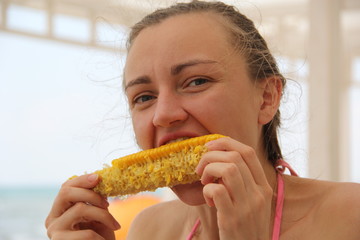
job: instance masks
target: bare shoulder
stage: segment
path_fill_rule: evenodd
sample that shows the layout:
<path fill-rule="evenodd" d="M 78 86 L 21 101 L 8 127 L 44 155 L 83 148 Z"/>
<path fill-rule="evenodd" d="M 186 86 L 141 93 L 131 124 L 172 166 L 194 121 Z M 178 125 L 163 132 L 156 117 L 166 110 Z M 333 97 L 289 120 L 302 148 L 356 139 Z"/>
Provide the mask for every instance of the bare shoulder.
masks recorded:
<path fill-rule="evenodd" d="M 286 211 L 292 222 L 290 221 L 286 227 L 286 222 L 283 223 L 291 237 L 283 239 L 292 239 L 300 234 L 306 239 L 339 239 L 356 240 L 360 239 L 360 184 L 356 183 L 348 183 L 334 182 L 288 176 L 286 176 L 289 198 L 287 199 L 288 207 Z"/>
<path fill-rule="evenodd" d="M 304 178 L 288 176 L 287 178 L 290 182 L 289 187 L 293 190 L 293 194 L 300 194 L 305 196 L 312 201 L 316 202 L 320 201 L 324 207 L 336 206 L 341 207 L 340 205 L 348 206 L 360 206 L 360 183 L 344 182 L 335 182 Z"/>
<path fill-rule="evenodd" d="M 131 225 L 128 235 L 127 239 L 169 239 L 169 229 L 171 229 L 171 234 L 177 235 L 181 233 L 181 229 L 174 228 L 176 225 L 176 221 L 183 220 L 182 213 L 185 207 L 183 203 L 178 200 L 173 200 L 159 203 L 149 207 L 145 209 L 137 215 Z"/>
<path fill-rule="evenodd" d="M 331 183 L 327 183 L 328 187 L 327 191 L 324 195 L 324 207 L 331 208 L 334 212 L 342 216 L 344 220 L 347 219 L 351 220 L 353 218 L 359 220 L 357 223 L 360 223 L 360 184 L 356 183 Z"/>
<path fill-rule="evenodd" d="M 334 233 L 338 235 L 339 238 L 348 239 L 360 239 L 360 184 L 356 183 L 346 183 L 324 182 L 321 181 L 319 184 L 323 187 L 324 191 L 323 190 L 322 204 L 319 205 L 318 218 L 321 222 L 327 223 L 328 229 L 333 229 Z"/>

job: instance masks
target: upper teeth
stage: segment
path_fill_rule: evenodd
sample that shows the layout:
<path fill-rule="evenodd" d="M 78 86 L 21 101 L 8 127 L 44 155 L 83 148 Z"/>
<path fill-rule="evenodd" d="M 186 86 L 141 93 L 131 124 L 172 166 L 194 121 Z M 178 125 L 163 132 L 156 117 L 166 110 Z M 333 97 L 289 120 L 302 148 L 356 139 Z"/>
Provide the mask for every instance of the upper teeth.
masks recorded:
<path fill-rule="evenodd" d="M 167 143 L 167 144 L 177 142 L 184 140 L 189 139 L 189 137 L 180 137 L 182 138 L 175 139 L 168 142 Z"/>

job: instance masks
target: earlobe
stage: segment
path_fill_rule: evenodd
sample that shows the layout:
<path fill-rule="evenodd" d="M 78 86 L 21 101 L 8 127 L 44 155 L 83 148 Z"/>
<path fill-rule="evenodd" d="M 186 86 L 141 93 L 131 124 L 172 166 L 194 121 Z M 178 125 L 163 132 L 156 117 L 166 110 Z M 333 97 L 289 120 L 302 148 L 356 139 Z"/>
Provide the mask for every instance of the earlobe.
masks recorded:
<path fill-rule="evenodd" d="M 275 115 L 279 107 L 282 94 L 282 82 L 280 78 L 276 76 L 271 76 L 271 77 L 264 79 L 259 82 L 259 86 L 261 90 L 261 103 L 258 120 L 260 125 L 264 125 L 271 121 Z"/>

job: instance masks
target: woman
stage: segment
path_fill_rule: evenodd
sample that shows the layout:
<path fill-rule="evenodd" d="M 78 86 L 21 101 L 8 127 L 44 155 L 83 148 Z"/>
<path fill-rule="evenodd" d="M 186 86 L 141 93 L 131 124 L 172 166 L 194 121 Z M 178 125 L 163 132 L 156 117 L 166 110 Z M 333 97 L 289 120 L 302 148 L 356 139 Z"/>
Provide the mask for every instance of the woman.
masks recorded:
<path fill-rule="evenodd" d="M 128 53 L 124 74 L 124 87 L 129 103 L 136 139 L 142 150 L 157 147 L 177 139 L 194 137 L 212 133 L 218 133 L 228 136 L 208 143 L 209 152 L 204 155 L 195 171 L 201 176 L 201 182 L 171 187 L 180 200 L 161 203 L 145 210 L 136 217 L 127 239 L 317 239 L 360 239 L 360 185 L 353 183 L 338 183 L 306 179 L 293 176 L 282 175 L 275 167 L 279 165 L 285 167 L 277 139 L 276 130 L 280 121 L 279 106 L 285 79 L 279 72 L 275 61 L 252 22 L 233 8 L 222 3 L 210 3 L 195 1 L 191 3 L 180 4 L 152 13 L 133 27 L 128 43 Z M 114 239 L 113 231 L 120 226 L 107 210 L 108 202 L 90 189 L 98 183 L 97 175 L 85 175 L 65 182 L 46 221 L 49 238 L 54 239 Z"/>

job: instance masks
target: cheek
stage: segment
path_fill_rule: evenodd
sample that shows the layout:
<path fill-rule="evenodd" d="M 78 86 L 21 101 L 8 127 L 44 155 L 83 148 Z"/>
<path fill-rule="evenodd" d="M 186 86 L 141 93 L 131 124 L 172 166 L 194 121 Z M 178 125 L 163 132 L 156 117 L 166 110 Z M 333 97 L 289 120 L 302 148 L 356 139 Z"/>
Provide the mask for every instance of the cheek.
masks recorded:
<path fill-rule="evenodd" d="M 199 97 L 199 99 L 192 99 L 189 103 L 187 108 L 189 113 L 210 132 L 218 132 L 222 130 L 226 126 L 226 122 L 230 120 L 226 116 L 229 114 L 230 110 L 228 109 L 229 105 L 228 106 L 228 101 L 225 100 L 223 95 L 215 94 L 208 95 Z"/>
<path fill-rule="evenodd" d="M 252 129 L 257 126 L 256 115 L 252 105 L 249 102 L 249 100 L 245 94 L 235 93 L 231 93 L 231 89 L 226 92 L 222 91 L 215 94 L 208 95 L 198 101 L 192 101 L 191 109 L 191 113 L 197 121 L 201 123 L 209 132 L 220 133 L 248 143 L 252 142 L 251 138 Z M 235 96 L 237 97 L 230 97 Z"/>
<path fill-rule="evenodd" d="M 152 140 L 152 135 L 153 135 L 151 122 L 151 118 L 146 116 L 143 114 L 133 114 L 132 117 L 132 122 L 136 140 L 140 148 L 145 150 L 153 147 Z"/>

